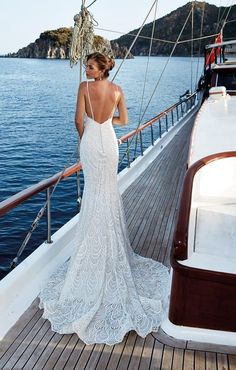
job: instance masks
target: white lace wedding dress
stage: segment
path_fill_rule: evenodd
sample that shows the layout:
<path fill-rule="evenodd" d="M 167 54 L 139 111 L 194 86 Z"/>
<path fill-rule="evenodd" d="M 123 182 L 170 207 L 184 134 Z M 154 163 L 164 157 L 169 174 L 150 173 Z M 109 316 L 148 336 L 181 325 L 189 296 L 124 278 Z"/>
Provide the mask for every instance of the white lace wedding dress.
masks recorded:
<path fill-rule="evenodd" d="M 128 331 L 134 330 L 142 337 L 153 331 L 157 331 L 160 324 L 167 312 L 169 289 L 169 274 L 167 268 L 154 260 L 142 257 L 134 253 L 130 245 L 121 198 L 118 190 L 117 179 L 118 153 L 117 139 L 112 124 L 112 117 L 101 124 L 91 118 L 87 117 L 83 136 L 80 148 L 80 154 L 85 180 L 85 186 L 79 220 L 75 237 L 75 247 L 73 253 L 69 260 L 60 266 L 42 286 L 39 296 L 40 300 L 39 307 L 44 309 L 43 317 L 50 321 L 53 331 L 63 334 L 76 333 L 86 344 L 99 343 L 105 343 L 110 345 L 120 342 Z"/>

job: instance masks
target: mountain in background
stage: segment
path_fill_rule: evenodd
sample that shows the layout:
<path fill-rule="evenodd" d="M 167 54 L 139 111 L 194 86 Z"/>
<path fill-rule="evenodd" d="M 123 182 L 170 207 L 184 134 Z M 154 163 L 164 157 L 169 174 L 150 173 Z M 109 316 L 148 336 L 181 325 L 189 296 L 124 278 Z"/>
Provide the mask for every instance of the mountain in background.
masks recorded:
<path fill-rule="evenodd" d="M 228 12 L 230 7 L 219 7 L 206 3 L 196 1 L 194 7 L 193 38 L 199 38 L 200 34 L 203 10 L 204 4 L 205 4 L 202 35 L 206 36 L 218 33 Z M 154 38 L 166 40 L 175 42 L 177 39 L 192 7 L 192 2 L 190 2 L 161 18 L 155 21 L 155 25 Z M 233 21 L 226 24 L 223 32 L 224 40 L 236 38 L 236 5 L 231 7 L 231 9 L 227 21 Z M 169 55 L 172 49 L 174 44 L 153 40 L 152 50 L 151 55 Z M 139 38 L 135 44 L 131 51 L 134 56 L 143 55 L 148 55 L 149 51 L 150 40 L 146 38 Z M 174 55 L 185 56 L 191 56 L 191 42 L 190 42 L 177 45 Z M 194 41 L 193 46 L 195 55 L 198 54 L 200 45 L 201 54 L 203 54 L 205 45 L 214 42 L 215 36 L 201 41 L 201 46 L 199 41 Z M 188 40 L 192 38 L 192 17 L 191 14 L 179 41 Z M 111 44 L 115 43 L 123 47 L 129 47 L 134 39 L 134 36 L 125 35 L 115 40 L 111 41 Z M 152 35 L 153 22 L 145 25 L 140 35 L 148 38 Z M 138 29 L 128 32 L 134 35 L 138 33 Z"/>
<path fill-rule="evenodd" d="M 194 3 L 193 32 L 192 30 L 192 17 L 191 14 L 179 41 L 190 40 L 193 34 L 193 38 L 199 38 L 200 34 L 203 10 L 205 4 L 202 35 L 206 36 L 218 33 L 220 30 L 227 14 L 230 8 L 229 15 L 223 31 L 224 40 L 236 38 L 236 5 L 229 7 L 219 7 L 207 3 L 195 1 Z M 16 53 L 8 54 L 9 57 L 65 59 L 69 57 L 69 51 L 72 33 L 72 28 L 64 28 L 56 30 L 44 31 L 36 41 L 21 49 Z M 190 11 L 192 6 L 192 2 L 190 2 L 165 16 L 155 21 L 155 27 L 154 38 L 171 41 L 171 43 L 161 41 L 153 40 L 151 55 L 169 55 L 178 37 Z M 134 56 L 148 55 L 151 35 L 153 26 L 153 22 L 145 25 L 140 36 L 144 36 L 137 40 L 131 51 Z M 127 34 L 111 41 L 111 45 L 115 58 L 123 58 L 131 44 L 138 29 L 129 32 L 132 36 Z M 191 42 L 177 44 L 174 55 L 187 56 L 191 56 Z M 195 41 L 193 44 L 193 51 L 196 56 L 199 52 L 203 55 L 204 45 L 214 42 L 215 36 L 201 41 Z M 96 36 L 95 41 L 101 48 L 101 53 L 108 41 L 100 36 Z"/>

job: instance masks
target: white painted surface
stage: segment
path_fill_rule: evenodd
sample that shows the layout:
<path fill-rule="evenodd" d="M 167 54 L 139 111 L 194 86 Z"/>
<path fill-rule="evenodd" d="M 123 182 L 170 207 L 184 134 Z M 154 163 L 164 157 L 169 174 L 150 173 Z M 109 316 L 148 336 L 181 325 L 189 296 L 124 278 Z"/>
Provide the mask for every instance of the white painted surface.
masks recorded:
<path fill-rule="evenodd" d="M 68 259 L 72 253 L 73 247 L 73 237 L 79 216 L 79 214 L 73 218 L 52 236 L 53 244 L 48 244 L 44 243 L 38 247 L 35 251 L 10 273 L 0 282 L 0 315 L 1 319 L 0 334 L 0 341 L 7 332 L 30 305 L 34 299 L 38 296 L 40 283 L 50 275 L 54 269 Z M 144 156 L 136 159 L 131 165 L 130 169 L 124 169 L 118 176 L 118 185 L 122 194 L 161 152 L 164 148 L 197 111 L 198 107 L 192 108 L 191 112 L 183 117 L 171 130 L 160 139 L 156 141 L 154 146 L 149 148 L 144 152 Z"/>
<path fill-rule="evenodd" d="M 202 268 L 203 264 L 207 268 L 205 258 L 212 256 L 222 256 L 224 259 L 224 264 L 218 258 L 214 261 L 213 265 L 209 264 L 209 269 L 219 271 L 231 272 L 236 273 L 235 268 L 231 265 L 235 263 L 236 251 L 236 157 L 231 157 L 218 160 L 210 163 L 201 168 L 195 176 L 193 186 L 189 224 L 188 247 L 188 261 L 185 262 L 190 266 Z M 203 261 L 197 256 L 202 254 Z M 221 266 L 225 266 L 225 269 Z"/>
<path fill-rule="evenodd" d="M 191 257 L 186 260 L 182 261 L 177 261 L 181 264 L 187 266 L 204 269 L 212 271 L 224 272 L 229 273 L 236 274 L 236 257 L 233 257 L 229 258 L 224 256 L 214 255 L 216 254 L 204 253 L 203 253 L 196 252 L 192 253 Z"/>
<path fill-rule="evenodd" d="M 236 340 L 236 332 L 230 332 L 213 330 L 205 329 L 180 326 L 175 325 L 167 319 L 160 325 L 166 334 L 177 339 L 200 342 L 203 343 L 212 343 L 222 345 L 235 346 Z"/>
<path fill-rule="evenodd" d="M 214 153 L 229 151 L 234 151 L 236 148 L 236 96 L 229 96 L 229 95 L 218 97 L 213 95 L 204 102 L 198 114 L 196 119 L 191 142 L 190 150 L 189 165 L 204 157 Z"/>

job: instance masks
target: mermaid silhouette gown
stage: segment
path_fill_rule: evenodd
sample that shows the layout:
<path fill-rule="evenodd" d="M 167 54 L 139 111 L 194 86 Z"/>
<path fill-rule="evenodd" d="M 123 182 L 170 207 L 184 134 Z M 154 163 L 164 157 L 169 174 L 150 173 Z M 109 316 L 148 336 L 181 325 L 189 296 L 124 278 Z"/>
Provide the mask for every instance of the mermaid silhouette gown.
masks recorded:
<path fill-rule="evenodd" d="M 84 172 L 85 184 L 80 215 L 74 239 L 75 246 L 71 257 L 54 271 L 48 280 L 42 284 L 39 296 L 40 300 L 39 307 L 44 309 L 43 316 L 51 322 L 52 330 L 61 334 L 76 333 L 86 344 L 101 343 L 112 345 L 121 341 L 127 332 L 134 330 L 142 337 L 153 331 L 157 331 L 167 312 L 169 289 L 169 273 L 167 268 L 160 263 L 151 259 L 142 257 L 134 253 L 130 245 L 122 202 L 117 185 L 118 149 L 117 139 L 112 124 L 112 117 L 101 124 L 87 116 L 83 136 L 80 147 L 80 157 Z M 90 104 L 92 112 L 91 102 L 89 97 Z"/>

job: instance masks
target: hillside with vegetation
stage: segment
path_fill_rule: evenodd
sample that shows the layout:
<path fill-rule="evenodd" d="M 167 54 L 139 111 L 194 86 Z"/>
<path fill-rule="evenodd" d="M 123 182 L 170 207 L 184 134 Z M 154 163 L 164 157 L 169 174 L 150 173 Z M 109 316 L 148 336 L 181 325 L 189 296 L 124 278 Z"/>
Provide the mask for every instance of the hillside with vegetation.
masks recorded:
<path fill-rule="evenodd" d="M 73 29 L 64 27 L 56 30 L 51 30 L 41 33 L 39 38 L 34 42 L 23 48 L 14 53 L 9 54 L 8 57 L 29 58 L 54 59 L 65 59 L 69 58 L 69 53 L 72 36 Z M 94 50 L 106 53 L 106 50 L 110 50 L 111 46 L 110 41 L 98 35 L 95 35 L 93 45 Z M 123 58 L 126 53 L 127 49 L 125 46 L 120 46 L 115 43 L 113 45 L 113 53 L 115 58 Z M 131 54 L 128 56 L 131 57 Z"/>
<path fill-rule="evenodd" d="M 218 33 L 228 12 L 229 7 L 219 7 L 207 3 L 194 1 L 193 34 L 193 38 L 199 38 L 201 27 L 203 11 L 204 10 L 203 26 L 202 35 L 206 36 Z M 175 42 L 178 37 L 190 11 L 192 6 L 192 2 L 188 3 L 163 17 L 155 21 L 155 27 L 154 38 Z M 236 38 L 236 20 L 236 6 L 234 4 L 231 8 L 223 33 L 225 41 L 229 39 Z M 154 39 L 152 47 L 152 55 L 169 55 L 172 49 L 174 44 L 160 41 Z M 134 46 L 131 51 L 134 56 L 143 55 L 148 55 L 150 42 L 149 39 L 140 37 Z M 129 47 L 134 39 L 134 34 L 137 34 L 138 29 L 130 31 L 133 36 L 125 35 L 111 42 L 124 47 Z M 191 42 L 178 44 L 173 55 L 188 56 L 191 54 Z M 190 16 L 180 39 L 180 41 L 188 40 L 192 38 L 192 16 Z M 215 36 L 201 41 L 201 45 L 198 40 L 193 43 L 194 54 L 198 54 L 199 46 L 203 55 L 204 45 L 214 42 Z M 148 38 L 152 35 L 153 22 L 152 22 L 145 25 L 140 35 Z M 203 8 L 205 3 L 205 10 Z"/>

